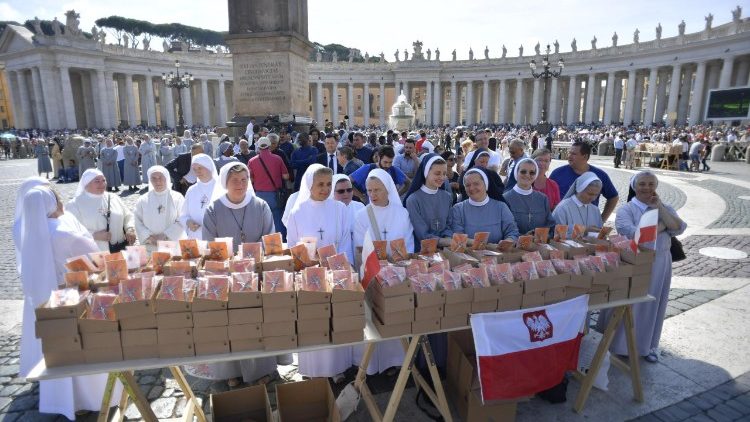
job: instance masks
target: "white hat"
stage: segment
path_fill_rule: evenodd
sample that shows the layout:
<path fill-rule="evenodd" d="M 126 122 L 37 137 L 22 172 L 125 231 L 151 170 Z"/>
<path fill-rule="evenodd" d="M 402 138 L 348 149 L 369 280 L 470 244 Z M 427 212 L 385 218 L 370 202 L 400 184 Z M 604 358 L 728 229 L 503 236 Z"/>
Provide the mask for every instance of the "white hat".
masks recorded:
<path fill-rule="evenodd" d="M 266 149 L 266 148 L 270 147 L 271 143 L 269 139 L 266 137 L 262 137 L 257 141 L 257 145 L 259 149 Z"/>

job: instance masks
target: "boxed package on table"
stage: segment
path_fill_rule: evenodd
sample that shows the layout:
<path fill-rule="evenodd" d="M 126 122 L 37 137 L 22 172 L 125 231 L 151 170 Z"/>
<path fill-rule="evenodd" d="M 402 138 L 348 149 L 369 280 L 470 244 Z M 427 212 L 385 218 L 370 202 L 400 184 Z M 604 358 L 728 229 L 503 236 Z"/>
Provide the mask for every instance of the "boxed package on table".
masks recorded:
<path fill-rule="evenodd" d="M 287 326 L 294 326 L 297 319 L 297 293 L 295 289 L 293 273 L 282 270 L 264 271 L 261 287 L 263 306 L 263 323 L 262 330 L 264 335 L 263 342 L 265 350 L 283 350 L 297 347 L 298 340 L 296 334 L 286 334 L 271 329 L 267 324 L 282 323 Z"/>
<path fill-rule="evenodd" d="M 333 270 L 330 279 L 332 316 L 331 320 L 331 344 L 341 344 L 362 341 L 364 337 L 364 329 L 366 322 L 364 311 L 364 303 L 365 293 L 356 275 L 349 270 Z"/>
<path fill-rule="evenodd" d="M 463 282 L 464 288 L 469 289 L 473 292 L 471 313 L 494 312 L 497 308 L 498 300 L 500 296 L 500 287 L 491 285 L 488 276 L 486 266 L 478 266 L 480 267 L 462 269 L 459 267 L 454 268 L 455 271 L 460 273 Z"/>
<path fill-rule="evenodd" d="M 256 385 L 249 387 L 210 395 L 209 401 L 210 411 L 214 422 L 234 422 L 243 421 L 272 422 L 274 421 L 267 391 L 265 385 Z"/>
<path fill-rule="evenodd" d="M 263 306 L 262 297 L 260 290 L 258 277 L 257 273 L 251 272 L 233 272 L 231 275 L 231 287 L 228 296 L 228 309 L 247 308 L 260 308 Z"/>
<path fill-rule="evenodd" d="M 373 314 L 373 322 L 384 338 L 411 333 L 411 323 L 414 319 L 414 294 L 412 290 L 411 283 L 406 277 L 406 268 L 389 265 L 385 265 L 368 287 L 366 295 L 372 306 Z"/>
<path fill-rule="evenodd" d="M 441 285 L 445 292 L 444 316 L 441 320 L 441 329 L 450 328 L 454 328 L 467 325 L 468 316 L 471 312 L 473 293 L 472 289 L 468 288 L 464 288 L 461 275 L 460 273 L 447 270 L 443 270 Z"/>
<path fill-rule="evenodd" d="M 118 323 L 116 319 L 113 305 L 117 298 L 115 294 L 92 294 L 90 298 L 91 304 L 78 321 L 85 363 L 96 363 L 118 361 L 123 361 L 123 356 Z"/>
<path fill-rule="evenodd" d="M 298 318 L 297 329 L 298 345 L 302 347 L 330 343 L 331 319 L 331 291 L 329 279 L 330 273 L 325 267 L 306 267 L 296 281 L 297 299 L 297 308 Z"/>
<path fill-rule="evenodd" d="M 337 422 L 341 421 L 339 411 L 334 394 L 327 379 L 321 378 L 317 378 L 304 381 L 276 385 L 276 398 L 279 422 Z"/>
<path fill-rule="evenodd" d="M 196 294 L 193 298 L 192 304 L 193 324 L 193 338 L 196 355 L 203 355 L 225 353 L 230 353 L 230 347 L 228 333 L 228 313 L 227 309 L 230 280 L 229 276 L 210 276 L 205 279 L 199 280 Z"/>
<path fill-rule="evenodd" d="M 121 330 L 119 334 L 122 347 L 123 359 L 128 360 L 152 358 L 159 357 L 157 330 L 156 328 Z"/>
<path fill-rule="evenodd" d="M 35 310 L 36 319 L 35 324 L 35 336 L 41 340 L 46 367 L 54 367 L 84 363 L 81 338 L 78 329 L 78 318 L 84 314 L 87 308 L 86 298 L 88 293 L 80 294 L 77 289 L 63 289 L 53 291 L 49 299 Z"/>
<path fill-rule="evenodd" d="M 195 292 L 193 284 L 182 276 L 165 276 L 160 285 L 154 297 L 154 309 L 156 313 L 157 327 L 157 346 L 160 358 L 165 358 L 194 356 L 193 325 L 192 299 Z"/>

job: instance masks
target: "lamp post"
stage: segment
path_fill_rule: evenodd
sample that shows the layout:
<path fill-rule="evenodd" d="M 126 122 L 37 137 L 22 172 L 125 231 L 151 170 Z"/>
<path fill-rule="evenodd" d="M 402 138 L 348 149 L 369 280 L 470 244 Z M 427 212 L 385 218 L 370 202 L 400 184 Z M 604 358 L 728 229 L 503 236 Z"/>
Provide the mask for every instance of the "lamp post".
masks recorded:
<path fill-rule="evenodd" d="M 176 129 L 177 135 L 181 136 L 185 129 L 185 125 L 183 111 L 183 107 L 181 95 L 181 89 L 190 87 L 190 83 L 193 79 L 193 75 L 188 73 L 180 74 L 180 61 L 176 59 L 175 64 L 176 71 L 168 74 L 162 73 L 162 79 L 165 83 L 166 87 L 171 88 L 177 88 L 178 114 L 178 123 Z"/>
<path fill-rule="evenodd" d="M 529 64 L 532 75 L 535 79 L 543 79 L 544 86 L 543 91 L 543 99 L 540 122 L 537 124 L 536 129 L 539 134 L 546 135 L 551 129 L 551 124 L 546 121 L 546 113 L 548 84 L 548 80 L 552 78 L 556 79 L 560 77 L 564 66 L 564 60 L 561 58 L 558 59 L 558 70 L 550 70 L 550 63 L 549 58 L 550 48 L 549 43 L 546 47 L 546 52 L 544 57 L 542 60 L 543 71 L 539 73 L 536 73 L 537 65 L 533 58 Z"/>

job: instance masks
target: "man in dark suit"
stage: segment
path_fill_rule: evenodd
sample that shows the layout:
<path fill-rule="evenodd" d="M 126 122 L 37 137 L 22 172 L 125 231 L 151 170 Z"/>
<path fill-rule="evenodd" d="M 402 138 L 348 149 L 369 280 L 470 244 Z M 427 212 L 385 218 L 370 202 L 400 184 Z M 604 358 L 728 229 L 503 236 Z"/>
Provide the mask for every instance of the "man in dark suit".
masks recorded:
<path fill-rule="evenodd" d="M 173 190 L 185 194 L 189 186 L 195 183 L 195 180 L 189 181 L 186 177 L 191 170 L 192 158 L 195 155 L 203 153 L 203 145 L 200 143 L 194 143 L 191 147 L 191 152 L 180 154 L 170 162 L 165 165 L 165 168 L 169 171 L 173 184 Z"/>
<path fill-rule="evenodd" d="M 339 163 L 336 156 L 337 146 L 337 142 L 333 134 L 327 134 L 325 140 L 325 152 L 318 155 L 316 161 L 317 163 L 332 169 L 334 174 L 344 174 L 344 169 Z"/>

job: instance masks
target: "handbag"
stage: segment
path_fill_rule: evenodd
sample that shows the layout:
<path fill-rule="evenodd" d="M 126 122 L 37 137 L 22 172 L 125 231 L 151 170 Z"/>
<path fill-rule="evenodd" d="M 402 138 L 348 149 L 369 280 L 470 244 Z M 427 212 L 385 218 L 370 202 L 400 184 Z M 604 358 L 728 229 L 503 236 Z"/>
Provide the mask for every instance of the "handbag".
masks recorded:
<path fill-rule="evenodd" d="M 674 262 L 678 262 L 686 259 L 687 258 L 683 248 L 683 246 L 680 240 L 673 236 L 671 238 L 670 254 L 671 253 L 673 263 Z"/>
<path fill-rule="evenodd" d="M 125 250 L 128 245 L 127 239 L 122 241 L 114 244 L 109 243 L 109 249 L 110 253 L 114 253 L 119 252 Z M 111 202 L 111 198 L 108 194 L 108 200 L 107 211 L 105 215 L 107 224 L 106 227 L 106 231 L 109 232 L 110 230 L 110 218 L 111 212 L 110 208 Z"/>
<path fill-rule="evenodd" d="M 266 174 L 270 178 L 271 183 L 274 187 L 276 196 L 277 208 L 281 209 L 285 209 L 288 198 L 288 194 L 287 190 L 283 185 L 283 180 L 282 182 L 282 186 L 277 188 L 273 178 L 271 176 L 263 160 L 259 156 L 259 160 L 263 167 Z"/>

